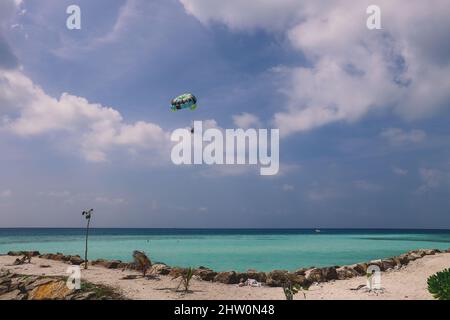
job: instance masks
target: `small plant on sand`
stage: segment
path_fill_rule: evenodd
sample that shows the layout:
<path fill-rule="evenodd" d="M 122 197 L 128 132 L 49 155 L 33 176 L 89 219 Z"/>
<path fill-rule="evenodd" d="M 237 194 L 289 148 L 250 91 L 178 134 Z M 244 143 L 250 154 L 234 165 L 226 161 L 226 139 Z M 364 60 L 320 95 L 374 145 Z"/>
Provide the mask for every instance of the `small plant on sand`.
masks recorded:
<path fill-rule="evenodd" d="M 309 289 L 307 287 L 303 287 L 297 284 L 295 284 L 293 285 L 290 281 L 283 286 L 283 291 L 287 300 L 293 300 L 295 295 L 299 292 L 302 292 L 305 300 L 306 300 L 306 294 L 304 291 Z"/>
<path fill-rule="evenodd" d="M 446 269 L 433 275 L 429 277 L 427 281 L 428 285 L 428 291 L 432 294 L 435 299 L 442 300 L 450 300 L 450 269 Z"/>
<path fill-rule="evenodd" d="M 90 223 L 91 217 L 94 210 L 95 209 L 91 209 L 89 210 L 83 211 L 82 214 L 86 219 L 87 221 L 86 231 L 85 248 L 84 270 L 88 268 L 88 260 L 87 256 L 88 252 L 88 239 Z"/>
<path fill-rule="evenodd" d="M 191 267 L 184 269 L 181 273 L 181 281 L 177 288 L 177 292 L 182 285 L 184 288 L 184 290 L 182 290 L 186 293 L 189 292 L 190 283 L 192 278 L 194 274 L 194 269 Z"/>

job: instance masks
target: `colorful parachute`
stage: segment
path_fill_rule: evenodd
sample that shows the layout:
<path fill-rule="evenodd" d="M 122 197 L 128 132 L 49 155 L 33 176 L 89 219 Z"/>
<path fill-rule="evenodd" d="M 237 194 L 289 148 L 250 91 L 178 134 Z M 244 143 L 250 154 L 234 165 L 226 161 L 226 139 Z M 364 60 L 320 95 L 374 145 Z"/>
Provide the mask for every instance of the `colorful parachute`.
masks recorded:
<path fill-rule="evenodd" d="M 185 109 L 195 110 L 197 107 L 196 102 L 197 104 L 197 99 L 194 95 L 190 93 L 186 93 L 179 96 L 175 98 L 171 101 L 171 110 L 174 111 Z"/>

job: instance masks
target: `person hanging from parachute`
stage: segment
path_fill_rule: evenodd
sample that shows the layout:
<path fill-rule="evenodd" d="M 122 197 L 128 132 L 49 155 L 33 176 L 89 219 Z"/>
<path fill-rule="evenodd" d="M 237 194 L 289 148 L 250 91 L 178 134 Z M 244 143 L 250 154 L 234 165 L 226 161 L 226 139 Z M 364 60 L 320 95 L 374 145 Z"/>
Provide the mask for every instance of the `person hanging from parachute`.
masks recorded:
<path fill-rule="evenodd" d="M 171 100 L 171 110 L 175 112 L 178 111 L 185 109 L 188 109 L 192 111 L 197 109 L 197 99 L 193 94 L 189 93 L 185 93 Z M 194 132 L 194 128 L 192 124 L 191 133 L 193 134 Z"/>

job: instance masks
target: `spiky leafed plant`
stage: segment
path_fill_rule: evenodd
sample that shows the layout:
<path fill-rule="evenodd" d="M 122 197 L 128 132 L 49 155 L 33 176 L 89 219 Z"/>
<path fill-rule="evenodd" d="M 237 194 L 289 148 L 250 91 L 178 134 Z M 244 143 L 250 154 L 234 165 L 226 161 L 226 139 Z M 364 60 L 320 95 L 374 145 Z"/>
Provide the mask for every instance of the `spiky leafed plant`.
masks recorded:
<path fill-rule="evenodd" d="M 450 300 L 450 269 L 446 269 L 433 275 L 429 277 L 427 281 L 428 285 L 428 291 L 432 294 L 435 299 L 442 300 Z"/>
<path fill-rule="evenodd" d="M 304 291 L 302 290 L 308 290 L 308 288 L 307 287 L 303 287 L 297 284 L 293 285 L 290 281 L 283 285 L 283 291 L 287 300 L 293 300 L 295 295 L 299 292 L 301 291 L 303 294 L 306 301 L 306 295 Z"/>
<path fill-rule="evenodd" d="M 194 269 L 191 267 L 184 269 L 181 273 L 181 281 L 177 288 L 177 291 L 182 284 L 184 288 L 184 292 L 189 292 L 190 282 L 194 274 Z"/>
<path fill-rule="evenodd" d="M 82 214 L 86 219 L 87 221 L 86 231 L 85 248 L 84 270 L 88 268 L 88 260 L 87 256 L 88 252 L 88 240 L 90 223 L 91 217 L 94 210 L 95 209 L 91 209 L 89 210 L 83 211 Z"/>

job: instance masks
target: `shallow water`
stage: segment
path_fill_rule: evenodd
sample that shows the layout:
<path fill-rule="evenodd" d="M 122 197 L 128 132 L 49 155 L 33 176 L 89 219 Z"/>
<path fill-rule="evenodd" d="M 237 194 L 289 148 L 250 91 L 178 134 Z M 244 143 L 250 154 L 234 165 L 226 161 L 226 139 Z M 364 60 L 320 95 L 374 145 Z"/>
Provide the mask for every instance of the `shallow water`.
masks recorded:
<path fill-rule="evenodd" d="M 248 230 L 162 229 L 91 229 L 89 240 L 89 258 L 119 259 L 130 262 L 132 250 L 142 250 L 149 254 L 152 260 L 166 263 L 173 266 L 205 266 L 217 270 L 232 270 L 243 271 L 250 269 L 265 271 L 276 269 L 294 270 L 301 267 L 343 265 L 397 255 L 410 250 L 421 248 L 431 248 L 446 249 L 450 248 L 450 230 L 322 230 L 320 234 L 310 230 L 260 230 L 252 229 Z M 17 250 L 38 250 L 42 253 L 49 253 L 61 252 L 65 254 L 75 254 L 84 255 L 84 229 L 0 229 L 0 253 Z"/>

